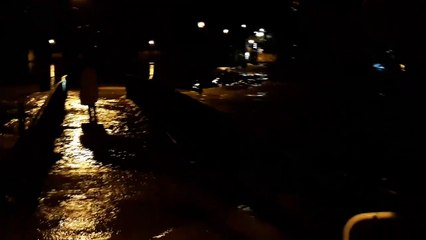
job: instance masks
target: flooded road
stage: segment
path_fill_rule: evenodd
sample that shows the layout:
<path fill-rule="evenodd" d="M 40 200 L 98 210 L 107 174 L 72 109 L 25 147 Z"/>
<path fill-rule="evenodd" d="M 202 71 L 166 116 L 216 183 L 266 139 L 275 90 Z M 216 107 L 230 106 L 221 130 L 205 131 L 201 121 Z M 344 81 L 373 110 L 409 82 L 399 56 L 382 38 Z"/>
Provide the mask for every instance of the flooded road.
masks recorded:
<path fill-rule="evenodd" d="M 196 180 L 190 181 L 182 179 L 172 172 L 181 170 L 168 166 L 179 158 L 175 146 L 165 133 L 155 128 L 142 110 L 130 100 L 109 89 L 100 90 L 101 99 L 97 103 L 98 124 L 89 124 L 89 117 L 86 106 L 81 106 L 78 92 L 70 91 L 66 103 L 66 114 L 62 125 L 63 131 L 54 144 L 54 151 L 58 159 L 51 167 L 43 185 L 36 209 L 30 213 L 19 213 L 5 221 L 0 228 L 0 239 L 80 240 L 127 239 L 237 239 L 261 239 L 280 239 L 276 229 L 260 222 L 246 210 L 250 207 L 232 206 L 225 203 L 221 198 L 205 189 Z"/>
<path fill-rule="evenodd" d="M 143 153 L 156 139 L 152 136 L 158 133 L 150 125 L 149 121 L 134 103 L 124 98 L 100 100 L 97 105 L 98 126 L 92 128 L 88 123 L 87 107 L 81 105 L 77 92 L 70 92 L 66 105 L 67 112 L 63 125 L 63 134 L 56 140 L 54 151 L 62 157 L 51 168 L 35 214 L 28 239 L 89 239 L 93 240 L 110 239 L 170 239 L 171 235 L 191 234 L 204 239 L 222 239 L 219 234 L 201 221 L 192 219 L 190 214 L 176 212 L 179 201 L 174 194 L 177 183 L 170 178 L 150 171 L 138 170 L 127 170 L 120 166 L 120 161 L 151 161 L 162 154 L 151 151 L 149 155 Z M 104 151 L 99 157 L 96 151 Z M 166 143 L 162 150 L 167 151 Z M 136 146 L 129 146 L 130 142 Z"/>

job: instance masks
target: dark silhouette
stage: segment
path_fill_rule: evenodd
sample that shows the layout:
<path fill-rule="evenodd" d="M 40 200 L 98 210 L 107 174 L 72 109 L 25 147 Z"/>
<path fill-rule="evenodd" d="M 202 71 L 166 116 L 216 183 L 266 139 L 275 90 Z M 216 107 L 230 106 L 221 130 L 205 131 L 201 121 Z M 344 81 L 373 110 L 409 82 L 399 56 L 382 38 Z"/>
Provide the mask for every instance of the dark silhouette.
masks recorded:
<path fill-rule="evenodd" d="M 97 79 L 96 71 L 94 68 L 88 67 L 83 70 L 83 71 L 81 79 L 81 87 L 80 94 L 81 104 L 86 105 L 88 106 L 89 118 L 90 122 L 97 122 L 96 111 L 96 107 L 95 105 L 98 98 L 98 94 Z"/>

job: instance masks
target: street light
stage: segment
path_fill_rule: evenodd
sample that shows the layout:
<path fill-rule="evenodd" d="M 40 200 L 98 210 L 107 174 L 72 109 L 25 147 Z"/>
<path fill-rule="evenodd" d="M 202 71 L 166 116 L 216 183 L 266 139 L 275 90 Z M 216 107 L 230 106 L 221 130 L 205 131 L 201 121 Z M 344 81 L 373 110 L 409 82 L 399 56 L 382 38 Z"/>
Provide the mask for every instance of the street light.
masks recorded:
<path fill-rule="evenodd" d="M 246 24 L 242 24 L 241 27 L 242 28 L 247 28 L 247 25 Z"/>
<path fill-rule="evenodd" d="M 55 45 L 56 43 L 55 39 L 49 39 L 48 42 L 50 45 Z"/>
<path fill-rule="evenodd" d="M 223 33 L 226 34 L 230 33 L 229 32 L 229 29 L 223 29 Z"/>
<path fill-rule="evenodd" d="M 155 41 L 154 40 L 150 40 L 149 39 L 148 44 L 151 46 L 155 45 Z"/>
<path fill-rule="evenodd" d="M 260 28 L 259 31 L 260 32 L 265 32 L 265 29 L 264 28 Z"/>
<path fill-rule="evenodd" d="M 249 44 L 254 44 L 256 42 L 252 39 L 251 39 L 249 40 L 248 41 Z"/>
<path fill-rule="evenodd" d="M 202 29 L 203 28 L 205 27 L 205 22 L 200 21 L 200 22 L 197 23 L 198 28 Z"/>

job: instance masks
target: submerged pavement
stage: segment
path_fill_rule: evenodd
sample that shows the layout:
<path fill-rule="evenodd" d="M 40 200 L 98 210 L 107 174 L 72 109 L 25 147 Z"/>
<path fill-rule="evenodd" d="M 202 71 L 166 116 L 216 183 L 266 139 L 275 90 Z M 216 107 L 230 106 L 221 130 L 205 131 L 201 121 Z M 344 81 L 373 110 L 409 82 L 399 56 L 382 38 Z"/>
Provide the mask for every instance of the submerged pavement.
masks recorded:
<path fill-rule="evenodd" d="M 280 239 L 280 233 L 271 226 L 261 222 L 251 215 L 249 206 L 232 206 L 199 184 L 195 178 L 193 182 L 177 177 L 185 173 L 176 173 L 184 168 L 175 167 L 184 164 L 175 145 L 166 134 L 154 126 L 144 112 L 135 103 L 125 98 L 122 89 L 105 88 L 100 91 L 101 98 L 97 104 L 97 124 L 90 124 L 87 106 L 81 106 L 77 91 L 71 91 L 66 102 L 66 114 L 62 125 L 63 131 L 55 141 L 53 150 L 58 160 L 49 168 L 35 211 L 14 213 L 3 219 L 0 234 L 0 239 L 187 239 Z"/>

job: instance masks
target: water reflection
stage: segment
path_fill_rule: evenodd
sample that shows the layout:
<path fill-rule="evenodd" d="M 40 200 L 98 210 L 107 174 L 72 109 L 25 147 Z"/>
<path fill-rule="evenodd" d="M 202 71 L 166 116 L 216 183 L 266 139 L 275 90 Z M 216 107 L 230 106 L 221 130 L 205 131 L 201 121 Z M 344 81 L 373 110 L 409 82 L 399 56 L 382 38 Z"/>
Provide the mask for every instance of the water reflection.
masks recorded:
<path fill-rule="evenodd" d="M 45 102 L 47 98 L 48 94 L 48 92 L 36 92 L 26 97 L 24 104 L 24 110 L 25 114 L 24 119 L 24 123 L 25 129 L 29 129 L 28 128 L 31 123 L 31 122 L 39 111 Z M 11 133 L 16 134 L 19 132 L 19 128 L 20 120 L 19 120 L 16 115 L 14 118 L 9 119 L 1 126 L 2 130 L 8 133 Z"/>
<path fill-rule="evenodd" d="M 138 155 L 137 159 L 142 162 L 153 161 L 160 162 L 162 168 L 171 156 L 169 145 L 163 145 L 155 150 L 151 149 L 148 155 L 143 155 L 146 145 L 153 139 L 152 135 L 157 135 L 143 113 L 132 101 L 125 99 L 102 99 L 97 103 L 98 117 L 98 124 L 106 136 L 102 138 L 92 138 L 95 144 L 109 152 L 105 155 L 96 155 L 97 149 L 88 148 L 82 139 L 87 132 L 89 118 L 86 106 L 81 105 L 77 92 L 70 92 L 66 104 L 66 114 L 63 124 L 64 130 L 61 136 L 56 139 L 54 151 L 62 156 L 52 167 L 39 200 L 39 204 L 34 221 L 35 237 L 30 239 L 77 239 L 81 240 L 126 239 L 225 239 L 217 229 L 204 223 L 194 209 L 200 209 L 213 214 L 216 209 L 210 195 L 194 190 L 195 188 L 183 184 L 174 178 L 139 168 L 127 168 L 119 164 L 110 164 L 105 158 L 115 157 L 117 162 L 129 160 L 130 156 Z M 117 140 L 124 146 L 101 145 L 109 139 Z M 135 148 L 126 147 L 136 142 Z"/>
<path fill-rule="evenodd" d="M 33 73 L 35 65 L 34 60 L 35 62 L 35 56 L 34 49 L 33 51 L 32 49 L 28 51 L 27 57 L 28 63 L 28 67 L 29 73 Z"/>
<path fill-rule="evenodd" d="M 41 239 L 110 239 L 118 231 L 114 229 L 113 223 L 119 211 L 116 204 L 137 194 L 136 186 L 128 183 L 143 184 L 147 176 L 128 171 L 121 170 L 110 165 L 104 164 L 95 158 L 92 150 L 84 147 L 80 141 L 83 131 L 80 124 L 88 122 L 87 107 L 81 105 L 77 93 L 71 92 L 66 104 L 67 114 L 63 125 L 65 129 L 62 135 L 55 141 L 55 152 L 61 154 L 62 158 L 53 167 L 49 175 L 47 182 L 46 190 L 42 195 L 37 215 L 39 219 L 38 234 Z M 110 135 L 118 132 L 125 134 L 131 130 L 124 120 L 126 114 L 115 108 L 125 108 L 129 114 L 138 114 L 130 111 L 138 109 L 127 100 L 110 100 L 104 99 L 99 101 L 98 114 L 99 122 L 104 123 Z M 121 106 L 117 101 L 122 101 Z"/>

